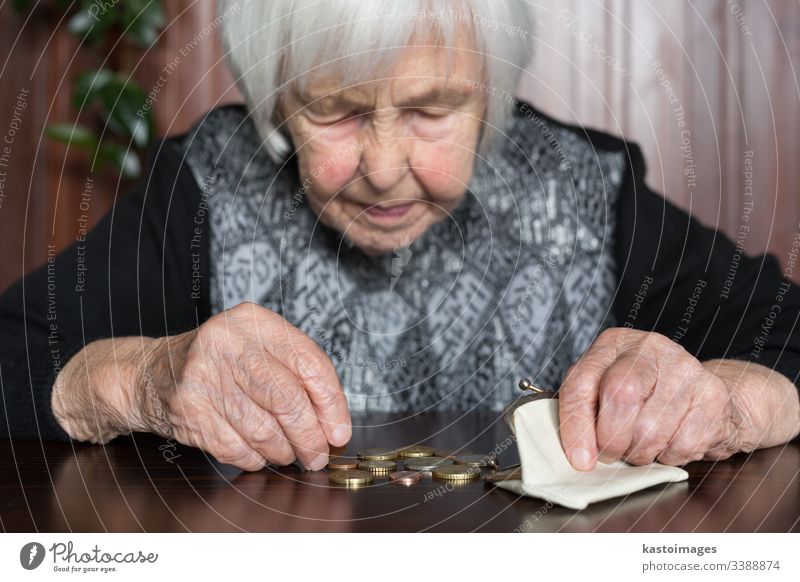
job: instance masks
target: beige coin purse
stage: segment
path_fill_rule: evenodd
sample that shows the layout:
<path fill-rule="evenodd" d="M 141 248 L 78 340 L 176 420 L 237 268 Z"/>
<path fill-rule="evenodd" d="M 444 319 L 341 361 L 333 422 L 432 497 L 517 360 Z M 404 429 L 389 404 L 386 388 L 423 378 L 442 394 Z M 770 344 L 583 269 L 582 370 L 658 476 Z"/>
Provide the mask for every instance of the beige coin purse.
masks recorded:
<path fill-rule="evenodd" d="M 521 462 L 520 469 L 497 473 L 489 479 L 497 486 L 519 494 L 538 498 L 572 509 L 580 510 L 592 503 L 627 495 L 658 484 L 684 481 L 688 479 L 688 473 L 681 468 L 655 463 L 643 466 L 634 466 L 620 460 L 609 464 L 598 462 L 594 470 L 587 472 L 576 470 L 570 464 L 562 447 L 559 430 L 559 414 L 557 393 L 534 387 L 528 380 L 522 380 L 520 387 L 533 393 L 516 400 L 504 413 L 505 420 L 516 437 Z"/>

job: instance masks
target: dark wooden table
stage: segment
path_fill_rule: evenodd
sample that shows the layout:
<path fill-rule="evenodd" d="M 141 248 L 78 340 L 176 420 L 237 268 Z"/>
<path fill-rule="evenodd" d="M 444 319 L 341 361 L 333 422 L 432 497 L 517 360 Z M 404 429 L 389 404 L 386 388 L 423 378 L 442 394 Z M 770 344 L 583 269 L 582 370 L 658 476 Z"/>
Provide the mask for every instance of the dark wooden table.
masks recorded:
<path fill-rule="evenodd" d="M 31 441 L 0 441 L 0 526 L 4 531 L 79 532 L 261 531 L 266 532 L 434 531 L 641 532 L 763 532 L 800 531 L 800 442 L 735 457 L 722 463 L 698 462 L 686 467 L 690 474 L 689 482 L 655 487 L 622 499 L 606 501 L 577 512 L 496 489 L 480 481 L 456 487 L 426 478 L 417 486 L 405 487 L 379 480 L 373 486 L 352 490 L 329 485 L 327 471 L 305 473 L 293 466 L 246 474 L 211 461 L 202 453 L 146 434 L 118 439 L 105 447 Z M 395 446 L 423 442 L 442 447 L 467 447 L 481 453 L 504 449 L 500 464 L 516 462 L 516 445 L 507 447 L 509 434 L 495 414 L 430 414 L 405 419 L 384 414 L 354 419 L 354 438 L 347 450 L 350 455 L 363 446 Z"/>

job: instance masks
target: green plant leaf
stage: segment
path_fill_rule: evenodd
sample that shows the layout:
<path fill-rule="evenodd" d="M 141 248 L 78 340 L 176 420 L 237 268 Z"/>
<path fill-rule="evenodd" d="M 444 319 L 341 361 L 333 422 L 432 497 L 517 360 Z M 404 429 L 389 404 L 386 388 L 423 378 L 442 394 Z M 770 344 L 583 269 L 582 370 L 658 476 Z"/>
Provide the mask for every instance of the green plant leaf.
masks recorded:
<path fill-rule="evenodd" d="M 127 0 L 121 5 L 120 18 L 120 23 L 127 36 L 140 46 L 147 47 L 151 45 L 156 41 L 165 21 L 161 0 Z"/>
<path fill-rule="evenodd" d="M 51 139 L 88 151 L 92 158 L 92 166 L 112 165 L 126 178 L 137 178 L 142 171 L 138 152 L 149 145 L 155 130 L 154 116 L 148 106 L 146 91 L 126 74 L 106 69 L 100 69 L 79 75 L 75 80 L 72 98 L 73 108 L 79 112 L 88 109 L 100 114 L 106 126 L 102 141 L 98 133 L 84 126 L 60 123 L 48 124 L 45 132 Z M 122 29 L 123 37 L 141 46 L 149 46 L 155 42 L 165 22 L 162 0 L 79 0 L 47 0 L 68 12 L 67 28 L 71 34 L 90 44 L 105 40 L 110 34 Z M 32 9 L 35 4 L 33 0 L 12 0 L 16 12 Z"/>
<path fill-rule="evenodd" d="M 45 134 L 56 141 L 83 149 L 92 150 L 96 150 L 99 144 L 97 136 L 89 129 L 83 126 L 64 123 L 52 123 L 45 126 Z"/>
<path fill-rule="evenodd" d="M 128 148 L 124 148 L 115 144 L 108 144 L 103 146 L 101 150 L 102 156 L 105 160 L 113 164 L 121 173 L 125 178 L 132 179 L 137 178 L 141 172 L 141 165 L 137 155 L 134 151 Z"/>
<path fill-rule="evenodd" d="M 98 161 L 102 167 L 102 156 L 98 155 L 101 151 L 101 147 L 99 137 L 91 130 L 83 126 L 77 124 L 73 125 L 64 123 L 54 123 L 46 125 L 45 130 L 46 135 L 55 141 L 66 144 L 70 147 L 74 147 L 85 151 L 89 154 L 91 161 L 91 170 L 94 171 Z"/>
<path fill-rule="evenodd" d="M 124 127 L 136 147 L 143 148 L 147 146 L 150 140 L 150 126 L 149 121 L 150 111 L 145 111 L 144 107 L 147 97 L 141 87 L 131 80 L 123 85 L 120 89 L 109 117 Z"/>
<path fill-rule="evenodd" d="M 147 96 L 142 88 L 133 80 L 104 69 L 80 75 L 76 82 L 73 98 L 73 105 L 77 110 L 97 103 L 104 120 L 113 133 L 132 142 L 136 148 L 145 148 L 151 140 L 153 125 L 152 112 L 145 107 Z"/>
<path fill-rule="evenodd" d="M 111 71 L 107 69 L 99 69 L 99 70 L 87 72 L 80 75 L 76 78 L 72 102 L 74 108 L 80 111 L 83 108 L 87 107 L 97 100 L 102 98 L 103 95 L 113 83 L 115 74 Z"/>

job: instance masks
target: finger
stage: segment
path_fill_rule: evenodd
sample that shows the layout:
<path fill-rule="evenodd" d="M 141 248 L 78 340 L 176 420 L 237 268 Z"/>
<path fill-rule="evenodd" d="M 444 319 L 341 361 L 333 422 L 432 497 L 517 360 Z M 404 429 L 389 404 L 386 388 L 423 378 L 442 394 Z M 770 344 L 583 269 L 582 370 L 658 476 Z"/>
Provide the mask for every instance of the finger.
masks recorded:
<path fill-rule="evenodd" d="M 286 436 L 298 460 L 308 469 L 319 470 L 327 464 L 329 450 L 328 441 L 305 388 L 290 371 L 273 358 L 267 357 L 264 365 L 258 366 L 258 370 L 251 371 L 249 384 L 252 388 L 247 391 L 258 405 L 273 416 Z"/>
<path fill-rule="evenodd" d="M 560 434 L 565 452 L 571 464 L 578 470 L 590 470 L 594 468 L 597 458 L 597 448 L 595 427 L 598 399 L 599 383 L 606 369 L 616 359 L 616 349 L 612 346 L 594 344 L 568 372 L 559 391 Z"/>
<path fill-rule="evenodd" d="M 690 407 L 692 390 L 685 387 L 690 385 L 696 375 L 684 367 L 670 366 L 660 371 L 654 390 L 643 406 L 636 421 L 630 446 L 623 456 L 624 461 L 637 465 L 651 464 L 665 450 L 676 434 L 682 421 Z"/>
<path fill-rule="evenodd" d="M 639 353 L 627 353 L 620 356 L 604 373 L 600 383 L 599 402 L 596 426 L 598 450 L 602 461 L 608 463 L 621 459 L 631 444 L 634 428 L 645 400 L 655 388 L 657 372 L 651 359 L 644 357 Z"/>
<path fill-rule="evenodd" d="M 296 458 L 293 448 L 277 420 L 268 412 L 255 403 L 245 392 L 239 392 L 240 397 L 226 397 L 224 401 L 224 415 L 232 427 L 247 444 L 269 462 L 283 466 L 291 464 Z"/>
<path fill-rule="evenodd" d="M 334 366 L 324 352 L 307 336 L 297 329 L 286 323 L 282 342 L 270 342 L 270 353 L 292 372 L 304 387 L 309 399 L 317 413 L 318 420 L 329 443 L 335 446 L 345 446 L 352 436 L 352 426 L 346 398 Z"/>
<path fill-rule="evenodd" d="M 667 447 L 658 457 L 659 462 L 670 465 L 682 465 L 692 461 L 700 460 L 704 457 L 705 453 L 725 438 L 722 428 L 727 417 L 726 410 L 728 400 L 724 387 L 717 384 L 710 375 L 705 383 L 696 387 L 693 392 L 689 410 L 683 418 L 675 435 Z"/>

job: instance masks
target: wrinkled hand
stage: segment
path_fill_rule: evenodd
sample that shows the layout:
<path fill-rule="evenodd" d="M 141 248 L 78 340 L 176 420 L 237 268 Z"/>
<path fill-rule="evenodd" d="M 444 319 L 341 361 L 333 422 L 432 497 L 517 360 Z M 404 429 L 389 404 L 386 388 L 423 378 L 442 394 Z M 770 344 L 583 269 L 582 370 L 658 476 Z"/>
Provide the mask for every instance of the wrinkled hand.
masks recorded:
<path fill-rule="evenodd" d="M 702 363 L 664 335 L 624 328 L 612 328 L 603 332 L 579 361 L 568 370 L 560 390 L 559 409 L 562 444 L 571 464 L 578 470 L 591 470 L 597 461 L 610 462 L 621 459 L 638 466 L 656 461 L 670 465 L 680 465 L 696 460 L 723 460 L 735 453 L 789 442 L 800 432 L 800 404 L 796 387 L 784 376 L 758 364 L 728 360 L 714 360 Z"/>
<path fill-rule="evenodd" d="M 69 361 L 58 377 L 52 400 L 56 419 L 73 438 L 104 443 L 118 435 L 133 432 L 152 432 L 207 451 L 220 461 L 247 470 L 259 470 L 268 462 L 285 465 L 297 459 L 307 468 L 318 471 L 328 463 L 329 445 L 344 446 L 351 437 L 351 423 L 346 400 L 334 367 L 324 352 L 309 338 L 277 314 L 255 304 L 245 303 L 212 317 L 196 330 L 166 338 L 122 338 L 93 342 Z"/>
<path fill-rule="evenodd" d="M 235 465 L 246 470 L 257 470 L 269 462 L 285 465 L 297 459 L 307 468 L 318 471 L 328 463 L 329 444 L 340 447 L 350 441 L 351 425 L 346 400 L 333 365 L 322 350 L 309 338 L 277 314 L 254 304 L 245 303 L 211 318 L 197 330 L 165 341 L 156 350 L 155 360 L 163 363 L 170 353 L 179 365 L 173 380 L 156 384 L 157 398 L 150 395 L 140 401 L 149 427 L 155 432 L 172 431 L 168 435 L 185 444 L 199 447 L 215 456 L 219 461 Z"/>

